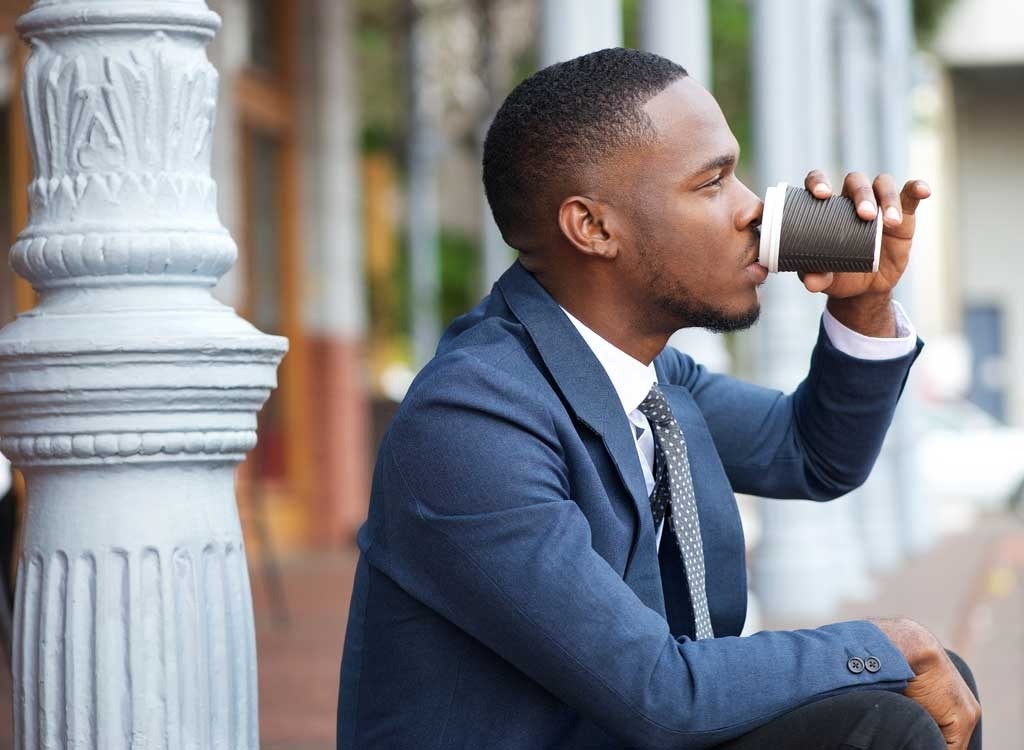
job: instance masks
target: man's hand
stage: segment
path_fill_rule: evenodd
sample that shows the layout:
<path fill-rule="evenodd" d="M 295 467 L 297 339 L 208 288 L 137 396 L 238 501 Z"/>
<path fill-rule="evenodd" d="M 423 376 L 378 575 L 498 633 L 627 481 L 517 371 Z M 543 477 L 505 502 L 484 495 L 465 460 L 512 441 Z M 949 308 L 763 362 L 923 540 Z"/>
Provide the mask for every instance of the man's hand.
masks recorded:
<path fill-rule="evenodd" d="M 833 316 L 847 327 L 867 336 L 894 337 L 897 333 L 891 302 L 892 292 L 907 267 L 915 226 L 915 213 L 919 202 L 931 194 L 929 186 L 921 180 L 909 180 L 899 194 L 892 176 L 882 173 L 871 184 L 863 173 L 851 172 L 845 177 L 842 194 L 854 202 L 859 217 L 869 221 L 874 219 L 878 210 L 883 212 L 883 230 L 878 273 L 811 273 L 800 275 L 806 287 L 811 292 L 823 292 L 828 295 L 828 309 Z M 832 195 L 831 187 L 822 171 L 814 170 L 805 177 L 805 186 L 816 198 L 825 199 Z"/>
<path fill-rule="evenodd" d="M 981 716 L 981 707 L 936 637 L 918 623 L 904 618 L 891 619 L 870 619 L 903 654 L 916 677 L 909 682 L 904 694 L 921 705 L 937 723 L 948 745 L 955 750 L 962 750 L 966 747 Z"/>

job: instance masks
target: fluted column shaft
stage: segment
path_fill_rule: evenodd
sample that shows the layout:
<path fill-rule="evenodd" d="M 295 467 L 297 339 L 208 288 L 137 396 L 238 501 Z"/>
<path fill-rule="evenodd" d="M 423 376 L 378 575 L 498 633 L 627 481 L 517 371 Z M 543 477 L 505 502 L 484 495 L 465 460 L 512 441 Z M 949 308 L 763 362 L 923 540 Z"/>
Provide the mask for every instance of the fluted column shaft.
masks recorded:
<path fill-rule="evenodd" d="M 0 332 L 0 448 L 25 475 L 28 497 L 15 607 L 14 696 L 16 748 L 258 748 L 255 640 L 249 582 L 233 487 L 234 469 L 256 442 L 255 415 L 268 396 L 287 342 L 261 333 L 211 296 L 211 288 L 236 259 L 236 246 L 216 215 L 216 186 L 210 175 L 210 146 L 216 107 L 217 75 L 204 50 L 221 22 L 202 0 L 38 0 L 17 26 L 32 50 L 25 69 L 24 101 L 34 172 L 29 189 L 30 219 L 11 251 L 11 265 L 39 291 L 39 304 Z"/>

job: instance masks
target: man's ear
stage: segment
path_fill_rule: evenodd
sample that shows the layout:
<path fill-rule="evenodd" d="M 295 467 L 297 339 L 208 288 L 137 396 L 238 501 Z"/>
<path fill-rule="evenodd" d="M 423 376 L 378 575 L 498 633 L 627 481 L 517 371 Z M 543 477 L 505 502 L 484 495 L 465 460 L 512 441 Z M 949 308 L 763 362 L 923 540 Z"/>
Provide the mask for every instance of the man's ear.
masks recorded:
<path fill-rule="evenodd" d="M 601 202 L 584 196 L 574 195 L 565 199 L 559 207 L 558 220 L 560 230 L 576 250 L 590 256 L 612 259 L 618 255 L 618 239 L 615 220 L 609 207 Z"/>

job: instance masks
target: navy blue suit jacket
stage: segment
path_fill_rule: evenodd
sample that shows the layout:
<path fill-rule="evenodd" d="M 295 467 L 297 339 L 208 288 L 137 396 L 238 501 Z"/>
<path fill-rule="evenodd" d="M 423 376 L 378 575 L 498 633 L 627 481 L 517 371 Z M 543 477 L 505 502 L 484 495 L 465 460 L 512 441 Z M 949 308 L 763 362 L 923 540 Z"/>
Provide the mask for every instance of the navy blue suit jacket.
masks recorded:
<path fill-rule="evenodd" d="M 807 379 L 790 395 L 710 373 L 670 346 L 654 360 L 659 382 L 686 437 L 699 512 L 714 639 L 693 641 L 693 622 L 685 575 L 673 533 L 663 535 L 660 553 L 633 433 L 610 381 L 595 356 L 547 291 L 517 261 L 481 303 L 447 328 L 434 359 L 419 373 L 379 447 L 368 518 L 358 533 L 359 557 L 344 648 L 338 711 L 338 748 L 703 748 L 739 735 L 790 709 L 840 691 L 861 688 L 903 689 L 913 675 L 901 655 L 875 625 L 859 620 L 808 630 L 759 633 L 741 638 L 747 595 L 744 543 L 734 492 L 828 501 L 861 485 L 873 465 L 916 352 L 896 360 L 862 361 L 843 354 L 820 332 Z M 881 670 L 850 672 L 851 656 L 879 658 Z"/>

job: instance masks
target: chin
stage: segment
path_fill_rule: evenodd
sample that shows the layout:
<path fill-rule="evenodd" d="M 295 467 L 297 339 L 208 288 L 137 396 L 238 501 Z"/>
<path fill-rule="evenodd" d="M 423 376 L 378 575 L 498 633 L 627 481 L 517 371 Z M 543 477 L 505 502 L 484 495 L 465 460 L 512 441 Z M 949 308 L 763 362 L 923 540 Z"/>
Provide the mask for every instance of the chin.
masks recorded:
<path fill-rule="evenodd" d="M 743 330 L 751 327 L 758 321 L 760 314 L 760 303 L 755 301 L 753 305 L 744 310 L 738 311 L 730 311 L 706 309 L 693 321 L 692 325 L 717 333 L 725 333 Z"/>

